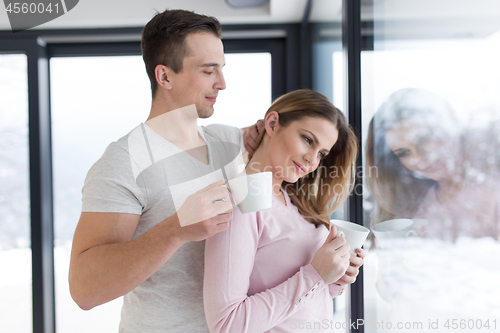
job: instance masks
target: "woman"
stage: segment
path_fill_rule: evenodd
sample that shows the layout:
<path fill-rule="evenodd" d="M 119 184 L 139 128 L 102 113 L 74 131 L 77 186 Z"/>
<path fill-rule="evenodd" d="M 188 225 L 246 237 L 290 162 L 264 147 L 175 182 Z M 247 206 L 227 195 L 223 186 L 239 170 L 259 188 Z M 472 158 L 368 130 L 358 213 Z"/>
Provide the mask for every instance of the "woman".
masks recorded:
<path fill-rule="evenodd" d="M 370 123 L 366 147 L 366 152 L 368 183 L 376 204 L 372 224 L 395 218 L 405 217 L 428 220 L 424 230 L 426 236 L 452 241 L 462 236 L 475 237 L 492 237 L 498 240 L 499 232 L 500 212 L 497 204 L 500 199 L 499 182 L 498 174 L 492 164 L 486 163 L 487 159 L 471 158 L 470 153 L 478 150 L 470 144 L 477 139 L 478 132 L 464 131 L 451 106 L 440 96 L 425 90 L 409 88 L 397 91 L 380 107 Z"/>
<path fill-rule="evenodd" d="M 243 215 L 236 207 L 228 230 L 208 239 L 206 243 L 205 263 L 204 299 L 207 322 L 211 332 L 292 332 L 308 326 L 314 327 L 315 332 L 332 331 L 333 297 L 341 293 L 344 284 L 354 282 L 366 252 L 358 249 L 358 257 L 348 255 L 349 247 L 343 237 L 336 237 L 336 230 L 333 226 L 329 234 L 329 215 L 345 201 L 352 188 L 357 148 L 356 137 L 346 123 L 344 116 L 322 94 L 309 90 L 299 90 L 284 95 L 272 104 L 265 116 L 265 127 L 259 138 L 259 145 L 246 168 L 246 174 L 268 171 L 273 172 L 273 201 L 271 209 Z"/>

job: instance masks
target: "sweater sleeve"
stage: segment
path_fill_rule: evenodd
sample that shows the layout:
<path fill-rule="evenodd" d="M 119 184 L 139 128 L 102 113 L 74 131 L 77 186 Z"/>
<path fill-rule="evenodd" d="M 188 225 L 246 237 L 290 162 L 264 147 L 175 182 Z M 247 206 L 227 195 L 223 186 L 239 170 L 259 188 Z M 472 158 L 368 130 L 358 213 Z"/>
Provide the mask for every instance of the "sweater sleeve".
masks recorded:
<path fill-rule="evenodd" d="M 333 283 L 328 285 L 330 294 L 332 298 L 333 298 L 342 294 L 344 290 L 345 286 L 346 285 L 341 285 Z"/>
<path fill-rule="evenodd" d="M 250 278 L 254 264 L 255 256 L 259 243 L 262 219 L 261 213 L 252 213 L 243 215 L 237 208 L 233 211 L 233 218 L 228 229 L 206 240 L 204 287 L 204 300 L 205 314 L 210 332 L 262 332 L 270 329 L 288 318 L 301 307 L 306 305 L 313 293 L 327 288 L 320 276 L 311 264 L 301 267 L 297 273 L 277 286 L 259 293 L 249 296 Z"/>

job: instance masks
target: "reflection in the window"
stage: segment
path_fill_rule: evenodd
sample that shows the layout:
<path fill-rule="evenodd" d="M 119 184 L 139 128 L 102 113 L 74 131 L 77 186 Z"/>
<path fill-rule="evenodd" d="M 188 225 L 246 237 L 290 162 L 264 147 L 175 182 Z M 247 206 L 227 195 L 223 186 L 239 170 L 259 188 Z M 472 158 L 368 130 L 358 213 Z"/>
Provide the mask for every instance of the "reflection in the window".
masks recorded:
<path fill-rule="evenodd" d="M 493 329 L 499 330 L 500 294 L 494 283 L 500 276 L 500 267 L 493 259 L 500 254 L 500 212 L 498 204 L 500 200 L 500 115 L 499 82 L 500 32 L 483 38 L 464 40 L 385 42 L 385 49 L 362 53 L 364 146 L 365 156 L 365 184 L 371 190 L 365 192 L 365 214 L 369 215 L 374 236 L 369 254 L 365 261 L 365 333 L 397 331 L 409 332 L 444 331 L 457 323 L 462 332 L 476 332 L 488 325 Z"/>
<path fill-rule="evenodd" d="M 1 103 L 0 112 L 0 268 L 0 332 L 32 332 L 32 307 L 30 223 L 28 148 L 28 103 L 27 80 L 27 58 L 23 53 L 12 55 L 0 55 L 0 99 Z"/>

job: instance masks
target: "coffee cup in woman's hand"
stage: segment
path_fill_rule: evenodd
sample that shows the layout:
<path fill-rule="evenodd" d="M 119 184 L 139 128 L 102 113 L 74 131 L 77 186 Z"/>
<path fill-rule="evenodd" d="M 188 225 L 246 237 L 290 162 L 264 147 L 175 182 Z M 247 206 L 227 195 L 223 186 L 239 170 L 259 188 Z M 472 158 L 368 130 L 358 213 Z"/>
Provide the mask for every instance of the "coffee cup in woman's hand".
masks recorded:
<path fill-rule="evenodd" d="M 344 237 L 337 237 L 337 230 L 335 226 L 332 226 L 329 234 L 324 244 L 317 250 L 311 263 L 326 284 L 332 283 L 340 279 L 346 272 L 349 266 L 350 252 L 349 254 L 350 247 Z"/>

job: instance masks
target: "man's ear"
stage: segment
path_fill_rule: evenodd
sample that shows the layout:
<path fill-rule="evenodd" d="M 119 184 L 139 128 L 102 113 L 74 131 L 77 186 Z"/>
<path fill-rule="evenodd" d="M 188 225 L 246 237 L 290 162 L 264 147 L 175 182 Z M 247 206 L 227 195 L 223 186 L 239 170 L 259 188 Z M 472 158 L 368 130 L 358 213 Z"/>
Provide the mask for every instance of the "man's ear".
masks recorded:
<path fill-rule="evenodd" d="M 167 90 L 171 90 L 172 89 L 171 78 L 173 71 L 168 67 L 164 65 L 157 65 L 155 69 L 155 76 L 158 86 L 159 86 Z"/>
<path fill-rule="evenodd" d="M 279 127 L 279 115 L 277 111 L 270 111 L 266 116 L 264 122 L 265 120 L 265 130 L 267 134 L 271 137 L 275 134 Z"/>

